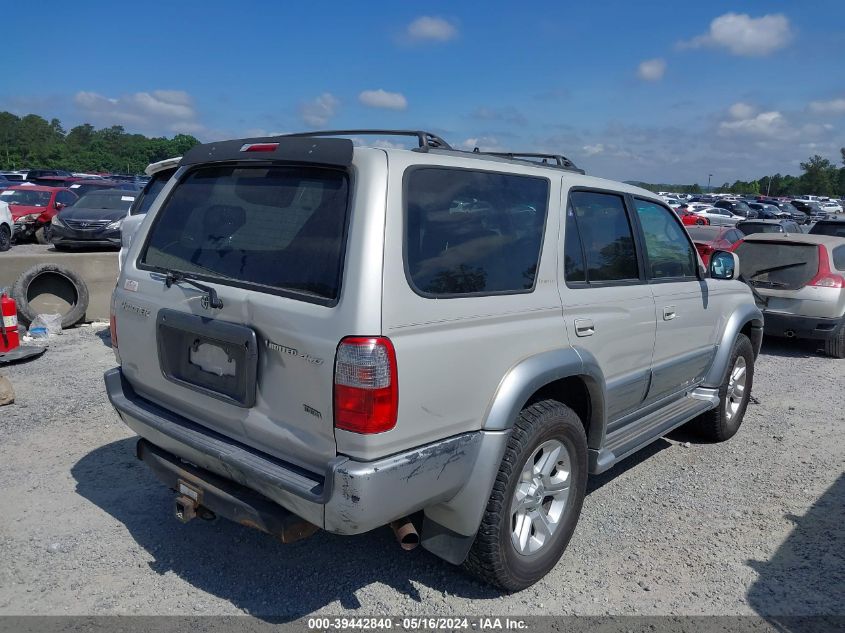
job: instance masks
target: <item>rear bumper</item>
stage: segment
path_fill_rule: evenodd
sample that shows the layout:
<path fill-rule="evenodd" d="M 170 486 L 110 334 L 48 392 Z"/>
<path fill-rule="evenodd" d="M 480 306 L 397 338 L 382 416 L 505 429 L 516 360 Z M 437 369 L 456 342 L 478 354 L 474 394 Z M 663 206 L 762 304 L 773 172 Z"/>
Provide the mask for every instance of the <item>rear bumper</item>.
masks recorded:
<path fill-rule="evenodd" d="M 216 433 L 138 396 L 124 377 L 119 367 L 106 372 L 104 378 L 108 397 L 123 421 L 150 444 L 193 468 L 193 476 L 202 490 L 202 478 L 207 477 L 209 488 L 216 486 L 213 479 L 222 478 L 256 493 L 307 521 L 334 533 L 353 534 L 365 532 L 432 505 L 450 500 L 466 483 L 475 464 L 484 435 L 481 431 L 454 436 L 416 449 L 371 462 L 360 462 L 341 455 L 330 461 L 322 472 L 307 471 Z"/>
<path fill-rule="evenodd" d="M 843 319 L 799 316 L 773 312 L 764 312 L 765 335 L 817 340 L 827 340 L 834 337 Z"/>

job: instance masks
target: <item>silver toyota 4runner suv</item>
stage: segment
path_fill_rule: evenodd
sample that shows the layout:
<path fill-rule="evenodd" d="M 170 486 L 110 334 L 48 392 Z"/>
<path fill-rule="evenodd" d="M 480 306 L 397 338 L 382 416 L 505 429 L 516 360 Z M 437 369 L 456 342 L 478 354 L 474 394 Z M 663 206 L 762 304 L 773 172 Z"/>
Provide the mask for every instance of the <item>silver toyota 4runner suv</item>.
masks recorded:
<path fill-rule="evenodd" d="M 408 132 L 419 147 L 400 149 L 352 146 L 359 131 L 309 133 L 199 145 L 187 153 L 138 228 L 113 296 L 112 341 L 120 366 L 104 374 L 108 396 L 124 422 L 140 436 L 136 453 L 176 494 L 176 514 L 182 521 L 217 514 L 291 541 L 318 529 L 350 536 L 389 524 L 413 536 L 412 516 L 423 548 L 510 592 L 538 581 L 558 562 L 576 527 L 589 475 L 598 473 L 687 422 L 710 440 L 726 440 L 737 432 L 748 404 L 764 321 L 731 253 L 715 253 L 707 271 L 677 216 L 656 195 L 634 186 L 587 176 L 563 156 L 458 151 L 430 132 Z"/>

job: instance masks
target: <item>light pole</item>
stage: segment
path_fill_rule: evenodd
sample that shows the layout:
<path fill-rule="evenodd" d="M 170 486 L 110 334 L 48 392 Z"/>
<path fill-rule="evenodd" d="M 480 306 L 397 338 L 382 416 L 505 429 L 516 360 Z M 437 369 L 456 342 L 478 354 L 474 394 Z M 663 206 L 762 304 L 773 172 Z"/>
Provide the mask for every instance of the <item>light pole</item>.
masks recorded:
<path fill-rule="evenodd" d="M 707 186 L 708 192 L 711 192 L 710 184 L 713 174 L 708 174 L 708 182 Z"/>

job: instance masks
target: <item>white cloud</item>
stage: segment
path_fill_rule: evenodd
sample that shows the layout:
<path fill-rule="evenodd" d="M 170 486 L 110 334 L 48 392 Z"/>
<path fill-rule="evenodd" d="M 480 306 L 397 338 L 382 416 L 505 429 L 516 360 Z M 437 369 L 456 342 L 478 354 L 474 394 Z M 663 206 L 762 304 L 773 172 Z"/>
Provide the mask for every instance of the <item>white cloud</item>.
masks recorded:
<path fill-rule="evenodd" d="M 583 146 L 583 151 L 586 156 L 592 156 L 600 154 L 604 152 L 605 147 L 601 142 L 596 144 Z"/>
<path fill-rule="evenodd" d="M 786 46 L 793 38 L 789 19 L 782 14 L 765 15 L 759 18 L 753 18 L 747 14 L 739 14 L 731 12 L 718 17 L 712 21 L 708 32 L 685 42 L 679 42 L 679 48 L 723 47 L 734 55 L 745 56 L 765 56 Z"/>
<path fill-rule="evenodd" d="M 95 92 L 81 91 L 75 94 L 74 103 L 86 119 L 98 125 L 121 125 L 146 131 L 158 132 L 163 131 L 197 133 L 206 129 L 197 120 L 197 114 L 191 97 L 186 91 L 172 90 L 155 90 L 151 92 L 141 92 L 115 97 L 107 97 Z"/>
<path fill-rule="evenodd" d="M 817 114 L 825 114 L 836 115 L 845 114 L 845 98 L 839 98 L 826 101 L 814 101 L 809 104 L 810 111 Z"/>
<path fill-rule="evenodd" d="M 409 38 L 414 41 L 448 41 L 454 39 L 458 36 L 458 30 L 454 24 L 441 17 L 421 16 L 410 23 L 406 29 L 406 33 Z"/>
<path fill-rule="evenodd" d="M 666 70 L 667 64 L 665 60 L 661 58 L 656 58 L 654 59 L 645 60 L 639 64 L 637 74 L 640 79 L 653 82 L 662 79 Z"/>
<path fill-rule="evenodd" d="M 723 136 L 743 136 L 759 138 L 773 138 L 784 139 L 793 136 L 793 132 L 784 116 L 778 110 L 777 111 L 763 112 L 753 116 L 720 123 L 719 128 L 719 134 Z"/>
<path fill-rule="evenodd" d="M 312 100 L 300 104 L 300 115 L 304 122 L 313 126 L 324 126 L 330 119 L 336 115 L 340 102 L 335 96 L 330 93 L 326 92 Z"/>
<path fill-rule="evenodd" d="M 487 136 L 481 136 L 468 138 L 458 144 L 460 149 L 468 150 L 472 150 L 477 147 L 480 151 L 505 151 L 504 147 L 501 144 L 495 137 Z"/>
<path fill-rule="evenodd" d="M 407 109 L 407 99 L 403 94 L 394 92 L 388 92 L 382 89 L 376 90 L 366 90 L 360 93 L 358 98 L 361 103 L 369 107 L 397 110 L 401 111 Z"/>
<path fill-rule="evenodd" d="M 742 120 L 751 118 L 757 112 L 757 108 L 749 104 L 741 102 L 731 105 L 728 111 L 731 117 L 737 120 Z"/>

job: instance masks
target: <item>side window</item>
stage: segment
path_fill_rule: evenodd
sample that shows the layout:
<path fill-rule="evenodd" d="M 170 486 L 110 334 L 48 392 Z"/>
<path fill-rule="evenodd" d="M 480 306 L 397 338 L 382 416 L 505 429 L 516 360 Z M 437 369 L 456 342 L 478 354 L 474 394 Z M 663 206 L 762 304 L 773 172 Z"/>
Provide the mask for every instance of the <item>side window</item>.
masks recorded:
<path fill-rule="evenodd" d="M 586 268 L 586 279 L 588 283 L 613 281 L 634 280 L 640 278 L 631 226 L 625 208 L 623 199 L 621 195 L 579 191 L 571 193 L 567 213 L 567 239 L 570 233 L 570 225 L 577 226 Z M 567 240 L 565 258 L 573 255 Z M 568 277 L 566 281 L 577 281 Z"/>
<path fill-rule="evenodd" d="M 77 198 L 75 195 L 67 191 L 62 191 L 57 194 L 56 201 L 61 203 L 65 205 L 73 205 Z"/>
<path fill-rule="evenodd" d="M 439 296 L 531 291 L 534 286 L 548 206 L 549 180 L 542 178 L 460 169 L 427 167 L 410 170 L 406 177 L 406 208 L 405 249 L 408 279 L 412 287 L 421 294 Z"/>
<path fill-rule="evenodd" d="M 696 277 L 696 261 L 695 253 L 684 230 L 671 216 L 670 212 L 660 205 L 636 198 L 635 203 L 639 219 L 644 233 L 649 277 L 655 279 Z"/>

